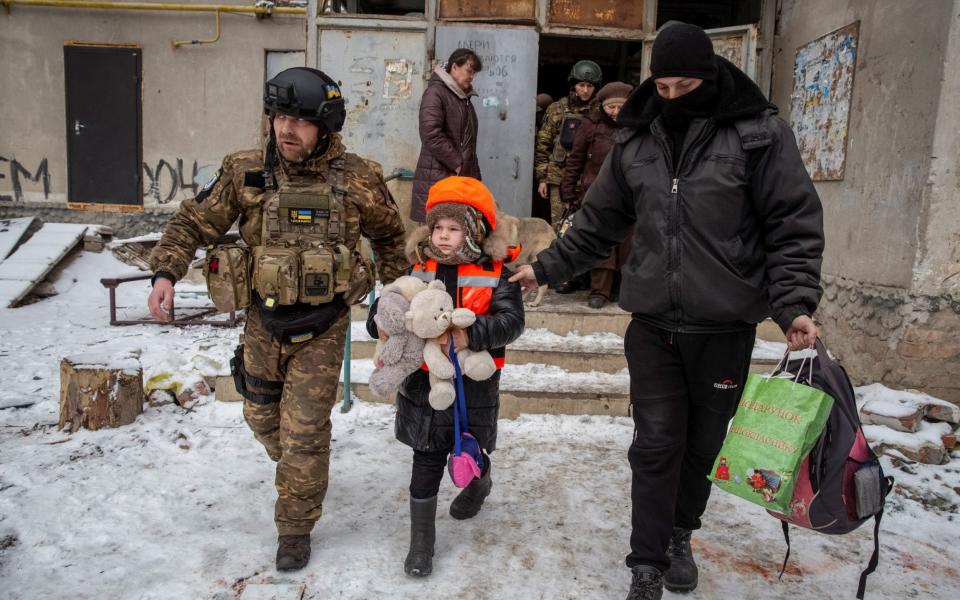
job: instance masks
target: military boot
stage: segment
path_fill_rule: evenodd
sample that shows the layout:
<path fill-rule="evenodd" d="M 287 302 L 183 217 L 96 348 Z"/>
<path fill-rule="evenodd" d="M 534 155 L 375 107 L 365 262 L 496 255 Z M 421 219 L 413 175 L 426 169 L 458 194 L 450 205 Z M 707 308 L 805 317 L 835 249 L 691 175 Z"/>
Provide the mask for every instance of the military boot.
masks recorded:
<path fill-rule="evenodd" d="M 306 566 L 309 561 L 311 553 L 310 534 L 301 534 L 299 535 L 280 535 L 278 539 L 278 547 L 276 557 L 276 568 L 280 571 L 285 571 L 298 570 Z"/>
<path fill-rule="evenodd" d="M 667 552 L 670 559 L 670 566 L 664 575 L 664 586 L 668 591 L 681 593 L 693 591 L 698 586 L 698 569 L 693 557 L 690 542 L 692 531 L 674 526 Z"/>
<path fill-rule="evenodd" d="M 434 554 L 435 536 L 435 520 L 437 504 L 437 496 L 427 499 L 420 499 L 410 498 L 411 532 L 409 550 L 404 563 L 404 570 L 407 575 L 415 577 L 426 577 L 432 573 L 432 559 Z"/>
<path fill-rule="evenodd" d="M 663 592 L 663 576 L 660 570 L 655 567 L 648 565 L 639 565 L 632 568 L 632 582 L 626 600 L 661 600 Z"/>
<path fill-rule="evenodd" d="M 461 520 L 472 518 L 481 510 L 485 498 L 490 494 L 492 487 L 492 480 L 490 474 L 491 468 L 489 464 L 486 473 L 479 479 L 475 479 L 465 488 L 460 493 L 452 502 L 449 511 L 451 516 L 456 519 Z"/>

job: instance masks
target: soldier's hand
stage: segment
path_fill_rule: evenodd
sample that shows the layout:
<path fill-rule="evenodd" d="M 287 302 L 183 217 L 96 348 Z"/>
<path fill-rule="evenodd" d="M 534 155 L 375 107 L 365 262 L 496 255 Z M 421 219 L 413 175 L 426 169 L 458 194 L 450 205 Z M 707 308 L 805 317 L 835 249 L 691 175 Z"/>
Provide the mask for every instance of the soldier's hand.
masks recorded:
<path fill-rule="evenodd" d="M 524 295 L 538 288 L 538 283 L 531 265 L 521 265 L 515 270 L 513 275 L 509 278 L 509 282 L 519 282 L 523 291 Z"/>
<path fill-rule="evenodd" d="M 172 319 L 171 314 L 173 306 L 175 292 L 173 283 L 164 277 L 158 277 L 155 282 L 147 303 L 151 314 L 157 319 L 161 321 L 169 321 Z"/>
<path fill-rule="evenodd" d="M 542 199 L 548 199 L 549 196 L 547 183 L 543 182 L 538 185 L 538 193 Z"/>
<path fill-rule="evenodd" d="M 811 317 L 804 315 L 800 315 L 794 319 L 790 327 L 785 334 L 787 339 L 789 350 L 794 351 L 815 346 L 818 333 L 818 329 Z"/>

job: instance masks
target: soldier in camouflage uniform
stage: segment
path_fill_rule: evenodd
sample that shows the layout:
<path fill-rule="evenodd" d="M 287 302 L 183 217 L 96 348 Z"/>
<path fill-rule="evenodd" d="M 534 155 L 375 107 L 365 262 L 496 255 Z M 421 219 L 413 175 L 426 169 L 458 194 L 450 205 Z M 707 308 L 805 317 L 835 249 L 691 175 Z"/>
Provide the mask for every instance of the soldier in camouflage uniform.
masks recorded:
<path fill-rule="evenodd" d="M 556 227 L 559 223 L 563 209 L 560 190 L 567 153 L 572 147 L 573 140 L 581 118 L 591 112 L 598 110 L 596 99 L 596 91 L 602 79 L 601 68 L 595 63 L 588 60 L 581 60 L 574 65 L 568 77 L 570 91 L 567 97 L 562 98 L 548 107 L 536 139 L 535 158 L 535 172 L 540 196 L 550 201 L 552 223 Z"/>
<path fill-rule="evenodd" d="M 310 559 L 310 533 L 320 516 L 328 481 L 331 410 L 335 402 L 351 303 L 365 296 L 373 282 L 369 267 L 358 251 L 361 233 L 369 239 L 376 254 L 380 280 L 390 282 L 408 266 L 403 255 L 404 230 L 399 212 L 384 182 L 379 165 L 346 152 L 339 135 L 346 113 L 337 83 L 318 70 L 299 67 L 282 72 L 266 84 L 264 103 L 271 122 L 270 140 L 263 152 L 253 150 L 229 154 L 214 179 L 193 199 L 183 202 L 152 254 L 153 288 L 148 304 L 153 314 L 165 321 L 173 302 L 173 284 L 184 276 L 198 246 L 212 247 L 239 217 L 240 235 L 254 256 L 239 261 L 244 266 L 226 280 L 227 256 L 209 248 L 206 271 L 223 276 L 208 280 L 212 299 L 223 302 L 221 283 L 242 283 L 229 305 L 248 306 L 243 342 L 231 364 L 239 392 L 244 395 L 243 416 L 271 459 L 277 462 L 275 520 L 279 535 L 276 562 L 278 570 L 302 569 Z M 277 255 L 287 256 L 292 263 L 276 264 Z M 292 272 L 291 285 L 276 284 Z"/>

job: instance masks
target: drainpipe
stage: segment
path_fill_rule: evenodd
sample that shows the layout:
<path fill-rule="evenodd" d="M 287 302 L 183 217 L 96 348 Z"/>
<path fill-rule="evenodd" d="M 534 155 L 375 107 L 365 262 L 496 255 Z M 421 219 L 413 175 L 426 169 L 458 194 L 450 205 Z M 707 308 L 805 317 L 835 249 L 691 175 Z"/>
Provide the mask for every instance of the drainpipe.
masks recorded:
<path fill-rule="evenodd" d="M 301 7 L 252 6 L 209 4 L 171 3 L 149 2 L 124 2 L 73 0 L 0 0 L 0 4 L 4 6 L 8 14 L 13 5 L 65 8 L 127 10 L 154 11 L 207 12 L 245 13 L 263 15 L 281 14 L 288 15 L 306 15 L 306 9 Z"/>

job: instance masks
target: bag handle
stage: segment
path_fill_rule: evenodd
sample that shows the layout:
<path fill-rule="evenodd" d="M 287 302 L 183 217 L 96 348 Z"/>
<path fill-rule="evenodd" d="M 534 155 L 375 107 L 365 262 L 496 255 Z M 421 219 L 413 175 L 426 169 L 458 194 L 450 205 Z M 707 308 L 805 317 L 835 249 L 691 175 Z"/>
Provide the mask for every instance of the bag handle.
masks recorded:
<path fill-rule="evenodd" d="M 462 450 L 461 441 L 462 433 L 469 431 L 462 371 L 455 349 L 453 336 L 451 334 L 449 342 L 449 350 L 450 358 L 455 370 L 455 388 L 454 417 L 455 439 L 454 454 L 459 456 Z M 462 420 L 462 431 L 461 428 L 461 418 Z"/>

